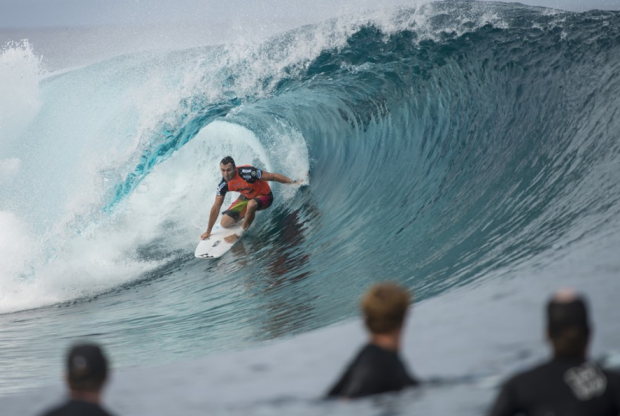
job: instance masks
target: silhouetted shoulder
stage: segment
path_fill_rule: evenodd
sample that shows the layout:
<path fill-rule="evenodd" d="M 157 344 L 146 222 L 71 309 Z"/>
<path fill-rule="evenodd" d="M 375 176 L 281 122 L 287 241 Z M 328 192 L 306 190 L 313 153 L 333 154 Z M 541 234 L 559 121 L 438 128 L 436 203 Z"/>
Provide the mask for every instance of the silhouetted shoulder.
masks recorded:
<path fill-rule="evenodd" d="M 579 416 L 616 416 L 620 414 L 620 378 L 618 374 L 603 370 L 599 366 L 592 362 L 581 360 L 555 359 L 533 369 L 515 376 L 508 380 L 502 388 L 489 414 L 491 416 L 507 416 L 520 414 L 536 416 L 549 414 Z"/>
<path fill-rule="evenodd" d="M 394 391 L 398 391 L 408 386 L 413 386 L 418 384 L 417 380 L 410 376 L 403 363 L 397 353 L 383 349 L 373 344 L 367 344 L 358 354 L 339 380 L 328 393 L 328 397 L 344 397 L 353 398 Z"/>
<path fill-rule="evenodd" d="M 96 404 L 80 401 L 72 400 L 58 407 L 52 409 L 47 412 L 42 414 L 42 416 L 115 416 L 107 411 L 100 406 Z"/>
<path fill-rule="evenodd" d="M 620 372 L 615 371 L 603 370 L 607 378 L 608 384 L 606 393 L 609 395 L 611 400 L 613 400 L 616 415 L 620 415 Z"/>

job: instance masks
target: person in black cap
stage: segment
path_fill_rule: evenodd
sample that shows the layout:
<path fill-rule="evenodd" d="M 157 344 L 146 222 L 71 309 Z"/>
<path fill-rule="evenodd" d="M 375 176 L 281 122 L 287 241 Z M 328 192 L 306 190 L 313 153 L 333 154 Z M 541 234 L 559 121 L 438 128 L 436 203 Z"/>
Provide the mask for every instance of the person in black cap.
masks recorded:
<path fill-rule="evenodd" d="M 361 307 L 364 317 L 365 324 L 370 333 L 370 340 L 361 350 L 346 370 L 340 379 L 330 390 L 327 394 L 328 398 L 355 398 L 388 392 L 399 391 L 406 387 L 417 385 L 418 381 L 410 376 L 399 355 L 401 337 L 404 321 L 411 299 L 409 292 L 405 289 L 393 283 L 382 283 L 371 287 L 362 298 Z"/>
<path fill-rule="evenodd" d="M 43 416 L 110 416 L 112 415 L 101 407 L 102 390 L 107 379 L 108 373 L 108 362 L 103 352 L 99 346 L 92 344 L 80 344 L 72 347 L 67 357 L 66 378 L 69 389 L 69 398 L 68 402 L 43 414 Z"/>
<path fill-rule="evenodd" d="M 591 333 L 591 326 L 588 319 L 587 305 L 585 299 L 572 290 L 565 289 L 557 292 L 547 304 L 547 335 L 553 349 L 553 358 L 548 362 L 522 374 L 515 376 L 505 383 L 490 412 L 489 416 L 507 416 L 521 414 L 528 416 L 615 416 L 620 415 L 620 375 L 600 368 L 596 363 L 587 360 L 587 351 Z"/>

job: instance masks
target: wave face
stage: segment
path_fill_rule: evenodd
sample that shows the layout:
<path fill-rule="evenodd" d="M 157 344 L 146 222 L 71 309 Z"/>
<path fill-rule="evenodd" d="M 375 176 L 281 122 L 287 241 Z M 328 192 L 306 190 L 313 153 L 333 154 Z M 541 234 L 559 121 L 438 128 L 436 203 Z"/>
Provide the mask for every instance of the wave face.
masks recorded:
<path fill-rule="evenodd" d="M 92 337 L 116 348 L 119 365 L 172 360 L 303 332 L 355 316 L 358 296 L 373 282 L 390 278 L 410 286 L 421 300 L 482 279 L 518 278 L 520 273 L 554 264 L 577 246 L 618 245 L 620 154 L 620 13 L 596 11 L 576 14 L 510 4 L 450 3 L 429 4 L 344 18 L 278 35 L 267 42 L 129 55 L 58 74 L 45 75 L 28 44 L 7 46 L 1 54 L 0 108 L 15 112 L 0 125 L 0 230 L 0 312 L 9 313 L 0 318 L 16 335 L 2 346 L 3 362 L 28 349 L 33 339 Z M 306 180 L 309 186 L 298 189 L 275 185 L 276 201 L 228 256 L 216 262 L 198 261 L 192 255 L 198 237 L 205 227 L 218 177 L 218 160 L 230 153 L 238 161 Z M 22 367 L 0 383 L 3 390 L 32 383 Z M 9 78 L 16 68 L 27 76 Z M 41 366 L 51 366 L 41 354 Z"/>

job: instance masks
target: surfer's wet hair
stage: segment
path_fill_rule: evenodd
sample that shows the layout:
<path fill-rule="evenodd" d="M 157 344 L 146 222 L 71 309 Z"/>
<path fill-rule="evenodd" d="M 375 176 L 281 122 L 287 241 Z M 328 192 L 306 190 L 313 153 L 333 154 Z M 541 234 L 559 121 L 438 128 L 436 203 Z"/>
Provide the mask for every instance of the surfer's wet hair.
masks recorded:
<path fill-rule="evenodd" d="M 232 163 L 233 167 L 237 167 L 236 166 L 234 159 L 230 156 L 227 156 L 223 158 L 220 163 L 223 165 L 227 165 Z"/>
<path fill-rule="evenodd" d="M 565 290 L 556 293 L 549 301 L 547 305 L 547 328 L 548 334 L 554 346 L 556 356 L 563 356 L 567 357 L 582 356 L 588 344 L 591 330 L 588 315 L 587 301 L 584 297 L 572 291 Z"/>
<path fill-rule="evenodd" d="M 101 390 L 107 378 L 108 372 L 108 362 L 101 348 L 94 344 L 80 344 L 72 347 L 67 356 L 67 378 L 70 390 L 95 392 Z"/>
<path fill-rule="evenodd" d="M 370 332 L 377 334 L 387 333 L 402 327 L 411 300 L 411 296 L 408 290 L 394 283 L 381 283 L 373 286 L 366 292 L 361 301 L 361 307 L 364 317 L 365 323 Z"/>

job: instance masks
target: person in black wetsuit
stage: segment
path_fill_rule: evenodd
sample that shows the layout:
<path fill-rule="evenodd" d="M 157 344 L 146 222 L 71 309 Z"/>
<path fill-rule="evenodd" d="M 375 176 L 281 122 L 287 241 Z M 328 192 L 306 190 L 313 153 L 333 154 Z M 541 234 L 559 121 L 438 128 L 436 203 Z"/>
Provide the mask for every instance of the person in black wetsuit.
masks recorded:
<path fill-rule="evenodd" d="M 108 362 L 101 348 L 93 344 L 81 344 L 73 346 L 67 357 L 67 371 L 66 378 L 69 388 L 69 400 L 64 404 L 46 411 L 42 416 L 113 416 L 100 405 L 103 386 L 107 380 L 108 370 Z"/>
<path fill-rule="evenodd" d="M 401 336 L 404 321 L 410 302 L 410 295 L 406 290 L 395 284 L 389 283 L 382 283 L 374 286 L 367 291 L 362 300 L 361 307 L 364 316 L 365 324 L 370 333 L 370 339 L 368 344 L 364 346 L 346 370 L 340 379 L 327 393 L 328 398 L 355 398 L 393 391 L 399 391 L 406 387 L 418 385 L 418 381 L 409 374 L 399 356 Z"/>
<path fill-rule="evenodd" d="M 572 290 L 565 289 L 556 293 L 547 305 L 547 334 L 553 349 L 553 357 L 550 361 L 531 370 L 516 376 L 506 382 L 491 409 L 489 416 L 507 416 L 521 414 L 528 416 L 616 416 L 620 414 L 620 375 L 600 368 L 596 363 L 587 360 L 587 350 L 591 332 L 588 317 L 586 301 Z"/>

